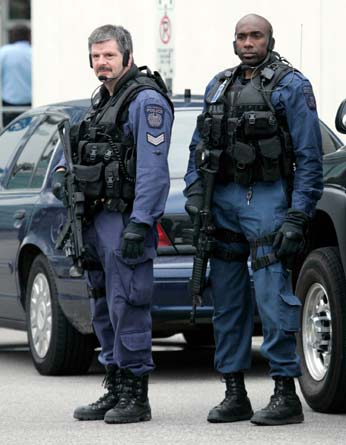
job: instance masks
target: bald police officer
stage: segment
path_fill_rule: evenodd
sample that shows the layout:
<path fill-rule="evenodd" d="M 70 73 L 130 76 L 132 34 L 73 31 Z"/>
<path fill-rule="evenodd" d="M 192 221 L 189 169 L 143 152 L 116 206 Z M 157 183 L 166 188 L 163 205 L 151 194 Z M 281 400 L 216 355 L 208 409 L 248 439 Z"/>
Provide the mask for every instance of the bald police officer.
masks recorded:
<path fill-rule="evenodd" d="M 223 377 L 226 384 L 226 398 L 209 412 L 208 422 L 230 422 L 249 419 L 258 425 L 276 425 L 302 422 L 304 418 L 300 401 L 295 391 L 294 378 L 301 374 L 299 357 L 296 352 L 295 332 L 299 329 L 300 302 L 291 289 L 288 270 L 292 265 L 295 255 L 302 250 L 307 225 L 323 190 L 321 137 L 314 95 L 309 81 L 275 52 L 272 25 L 264 18 L 251 13 L 238 21 L 235 31 L 234 50 L 241 60 L 240 65 L 220 73 L 207 85 L 203 112 L 199 119 L 190 147 L 191 152 L 186 177 L 186 211 L 194 218 L 201 208 L 203 196 L 203 176 L 200 170 L 211 151 L 218 160 L 219 166 L 213 197 L 213 215 L 217 245 L 212 258 L 210 277 L 215 308 L 213 320 L 216 347 L 215 368 Z M 264 337 L 261 352 L 269 361 L 270 373 L 275 383 L 274 393 L 266 407 L 254 415 L 244 384 L 244 372 L 251 366 L 251 339 L 253 328 L 253 304 L 251 296 L 247 260 L 250 252 L 257 306 L 261 318 Z"/>
<path fill-rule="evenodd" d="M 71 141 L 75 162 L 75 174 L 85 195 L 87 211 L 83 236 L 84 243 L 100 267 L 96 270 L 88 270 L 88 283 L 91 302 L 93 326 L 101 346 L 99 361 L 106 369 L 105 385 L 107 392 L 93 404 L 79 407 L 74 411 L 74 418 L 81 420 L 103 420 L 108 423 L 127 423 L 151 420 L 151 410 L 148 398 L 148 378 L 154 367 L 151 348 L 151 315 L 150 310 L 153 281 L 153 261 L 155 257 L 158 238 L 156 222 L 163 213 L 170 183 L 167 159 L 173 115 L 173 109 L 162 82 L 153 75 L 142 73 L 134 63 L 131 34 L 121 26 L 105 25 L 94 30 L 88 39 L 90 64 L 102 84 L 98 97 L 92 101 L 92 107 L 82 123 L 71 129 Z M 62 161 L 56 170 L 53 180 L 53 187 L 59 199 L 64 198 L 56 185 L 63 181 L 64 170 Z"/>

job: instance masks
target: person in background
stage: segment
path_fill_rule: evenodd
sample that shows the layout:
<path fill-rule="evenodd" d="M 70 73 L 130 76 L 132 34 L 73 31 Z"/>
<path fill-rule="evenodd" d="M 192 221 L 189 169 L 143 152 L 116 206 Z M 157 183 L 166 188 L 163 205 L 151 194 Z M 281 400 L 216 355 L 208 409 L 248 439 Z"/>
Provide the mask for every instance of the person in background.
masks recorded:
<path fill-rule="evenodd" d="M 32 102 L 32 59 L 31 36 L 30 29 L 23 25 L 16 25 L 10 31 L 10 43 L 0 48 L 1 89 L 2 101 L 2 106 L 21 107 L 30 107 Z M 15 112 L 10 111 L 3 113 L 3 126 L 5 126 L 23 111 Z"/>

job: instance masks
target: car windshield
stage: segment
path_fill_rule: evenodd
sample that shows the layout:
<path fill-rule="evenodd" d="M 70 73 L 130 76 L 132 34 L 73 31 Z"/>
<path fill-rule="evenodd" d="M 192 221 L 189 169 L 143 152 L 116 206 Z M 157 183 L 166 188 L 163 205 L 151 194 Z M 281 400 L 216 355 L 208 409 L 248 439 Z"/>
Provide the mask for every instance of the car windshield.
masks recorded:
<path fill-rule="evenodd" d="M 201 108 L 181 109 L 175 109 L 175 116 L 168 159 L 171 179 L 183 178 L 186 172 L 189 155 L 189 147 L 194 129 L 195 129 L 197 116 L 201 113 Z"/>

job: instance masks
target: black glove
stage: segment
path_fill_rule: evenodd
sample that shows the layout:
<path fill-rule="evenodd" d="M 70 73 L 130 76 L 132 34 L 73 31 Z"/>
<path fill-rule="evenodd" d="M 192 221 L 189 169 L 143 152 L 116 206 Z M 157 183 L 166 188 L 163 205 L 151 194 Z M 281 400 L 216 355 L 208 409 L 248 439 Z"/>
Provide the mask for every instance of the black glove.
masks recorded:
<path fill-rule="evenodd" d="M 199 178 L 198 180 L 188 187 L 187 191 L 186 189 L 187 200 L 185 204 L 185 209 L 187 213 L 188 213 L 190 217 L 192 222 L 194 222 L 195 216 L 199 213 L 202 208 L 203 204 L 203 189 L 202 182 Z"/>
<path fill-rule="evenodd" d="M 149 228 L 149 225 L 142 223 L 129 222 L 123 232 L 123 238 L 121 246 L 121 253 L 123 258 L 135 259 L 142 256 L 144 253 L 144 240 L 147 232 Z"/>
<path fill-rule="evenodd" d="M 52 179 L 52 192 L 57 199 L 63 201 L 64 205 L 65 205 L 66 198 L 65 193 L 65 189 L 66 171 L 64 170 L 59 170 L 54 172 Z"/>
<path fill-rule="evenodd" d="M 295 254 L 299 253 L 303 249 L 304 245 L 306 228 L 310 218 L 304 213 L 300 211 L 292 209 L 289 209 L 286 217 L 275 237 L 273 245 L 273 249 L 276 250 L 276 256 L 281 259 L 286 260 L 292 260 Z"/>

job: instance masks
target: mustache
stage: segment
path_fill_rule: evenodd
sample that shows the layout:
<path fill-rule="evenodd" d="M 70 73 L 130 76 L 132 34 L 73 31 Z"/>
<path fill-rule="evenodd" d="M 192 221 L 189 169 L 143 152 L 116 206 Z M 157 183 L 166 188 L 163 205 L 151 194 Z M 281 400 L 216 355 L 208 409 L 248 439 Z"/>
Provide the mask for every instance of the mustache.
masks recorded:
<path fill-rule="evenodd" d="M 111 72 L 111 69 L 105 66 L 101 66 L 99 67 L 97 72 L 104 71 Z"/>

